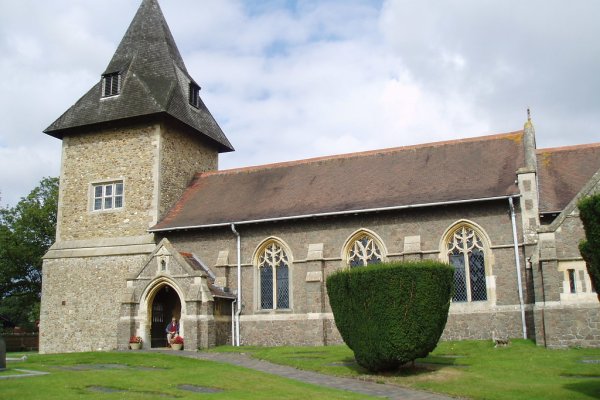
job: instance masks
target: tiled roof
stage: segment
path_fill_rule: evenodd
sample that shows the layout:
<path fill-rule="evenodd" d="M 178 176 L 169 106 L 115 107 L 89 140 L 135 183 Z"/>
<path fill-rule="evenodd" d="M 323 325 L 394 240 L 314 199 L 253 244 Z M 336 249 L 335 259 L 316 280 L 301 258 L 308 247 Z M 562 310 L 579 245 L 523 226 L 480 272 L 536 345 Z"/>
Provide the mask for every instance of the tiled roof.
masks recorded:
<path fill-rule="evenodd" d="M 498 197 L 517 194 L 516 171 L 525 164 L 524 158 L 523 131 L 512 133 L 337 156 L 198 174 L 175 206 L 151 231 L 164 230 L 297 216 L 304 216 L 378 208 L 397 207 Z"/>
<path fill-rule="evenodd" d="M 209 289 L 213 296 L 231 299 L 235 299 L 235 295 L 221 287 L 220 287 L 215 284 L 215 276 L 208 266 L 201 262 L 200 259 L 191 253 L 185 252 L 180 252 L 180 254 L 186 261 L 194 270 L 203 271 L 207 276 L 207 281 Z"/>
<path fill-rule="evenodd" d="M 574 197 L 600 168 L 600 142 L 592 144 L 537 150 L 540 199 L 540 213 L 560 212 Z"/>
<path fill-rule="evenodd" d="M 43 132 L 61 139 L 67 131 L 77 128 L 134 118 L 155 116 L 173 118 L 213 141 L 221 151 L 230 151 L 234 149 L 201 99 L 198 108 L 191 106 L 188 101 L 189 84 L 194 81 L 188 73 L 160 8 L 156 0 L 144 0 L 106 69 L 105 74 L 121 72 L 122 82 L 120 95 L 102 98 L 102 85 L 101 80 L 60 117 Z"/>

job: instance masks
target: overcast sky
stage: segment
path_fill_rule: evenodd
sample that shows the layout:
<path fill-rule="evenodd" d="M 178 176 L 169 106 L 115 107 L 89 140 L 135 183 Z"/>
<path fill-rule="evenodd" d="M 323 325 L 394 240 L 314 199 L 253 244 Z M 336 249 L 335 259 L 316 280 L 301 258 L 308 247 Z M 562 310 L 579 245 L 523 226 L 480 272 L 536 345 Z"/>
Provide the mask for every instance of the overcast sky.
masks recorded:
<path fill-rule="evenodd" d="M 540 148 L 600 141 L 600 0 L 388 1 L 347 0 L 313 1 L 158 0 L 189 71 L 202 88 L 201 96 L 237 151 L 220 156 L 220 169 L 521 130 L 530 106 Z M 98 81 L 139 6 L 141 0 L 0 0 L 0 206 L 12 206 L 45 176 L 59 176 L 60 141 L 41 132 Z"/>

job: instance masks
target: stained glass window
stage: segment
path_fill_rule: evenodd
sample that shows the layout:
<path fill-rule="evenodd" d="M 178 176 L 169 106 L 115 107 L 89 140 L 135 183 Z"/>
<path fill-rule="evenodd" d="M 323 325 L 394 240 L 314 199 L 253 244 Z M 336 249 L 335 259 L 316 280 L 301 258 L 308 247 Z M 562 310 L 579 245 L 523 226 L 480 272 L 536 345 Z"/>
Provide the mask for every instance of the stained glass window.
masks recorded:
<path fill-rule="evenodd" d="M 259 257 L 259 263 L 258 267 L 260 278 L 260 309 L 285 309 L 290 308 L 289 269 L 289 265 L 288 256 L 280 245 L 275 242 L 270 242 L 262 251 Z"/>
<path fill-rule="evenodd" d="M 354 240 L 349 247 L 347 255 L 348 264 L 351 268 L 365 266 L 372 264 L 380 263 L 382 260 L 382 255 L 381 250 L 373 237 L 367 234 L 363 234 Z"/>
<path fill-rule="evenodd" d="M 449 262 L 454 268 L 454 273 L 455 293 L 453 297 L 453 302 L 462 302 L 483 301 L 487 301 L 487 293 L 485 269 L 485 255 L 483 243 L 479 235 L 471 228 L 467 226 L 460 226 L 451 236 L 447 244 Z"/>

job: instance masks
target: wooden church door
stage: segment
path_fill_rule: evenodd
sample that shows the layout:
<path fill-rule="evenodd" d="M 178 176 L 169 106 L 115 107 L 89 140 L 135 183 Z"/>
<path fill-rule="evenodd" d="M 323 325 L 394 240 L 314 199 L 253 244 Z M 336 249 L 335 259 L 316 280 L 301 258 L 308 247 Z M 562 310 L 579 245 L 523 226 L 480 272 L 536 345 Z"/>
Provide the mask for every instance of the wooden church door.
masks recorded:
<path fill-rule="evenodd" d="M 176 292 L 171 286 L 164 285 L 155 296 L 152 304 L 151 325 L 151 348 L 162 347 L 166 347 L 166 327 L 174 316 L 179 321 L 181 314 L 181 303 L 179 297 Z"/>

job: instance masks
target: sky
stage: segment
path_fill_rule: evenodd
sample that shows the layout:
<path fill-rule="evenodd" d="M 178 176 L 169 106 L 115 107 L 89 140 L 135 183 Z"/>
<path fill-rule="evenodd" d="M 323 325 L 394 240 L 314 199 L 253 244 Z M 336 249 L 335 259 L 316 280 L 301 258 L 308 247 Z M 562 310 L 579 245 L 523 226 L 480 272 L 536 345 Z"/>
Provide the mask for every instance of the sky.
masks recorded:
<path fill-rule="evenodd" d="M 237 151 L 220 155 L 219 168 L 223 169 L 522 130 L 530 106 L 539 148 L 600 142 L 600 0 L 446 0 L 386 0 L 259 1 L 225 0 L 158 0 L 191 76 L 202 86 L 201 97 Z M 99 80 L 142 0 L 0 0 L 0 118 L 0 207 L 13 206 L 46 176 L 60 176 L 61 141 L 42 132 Z"/>

